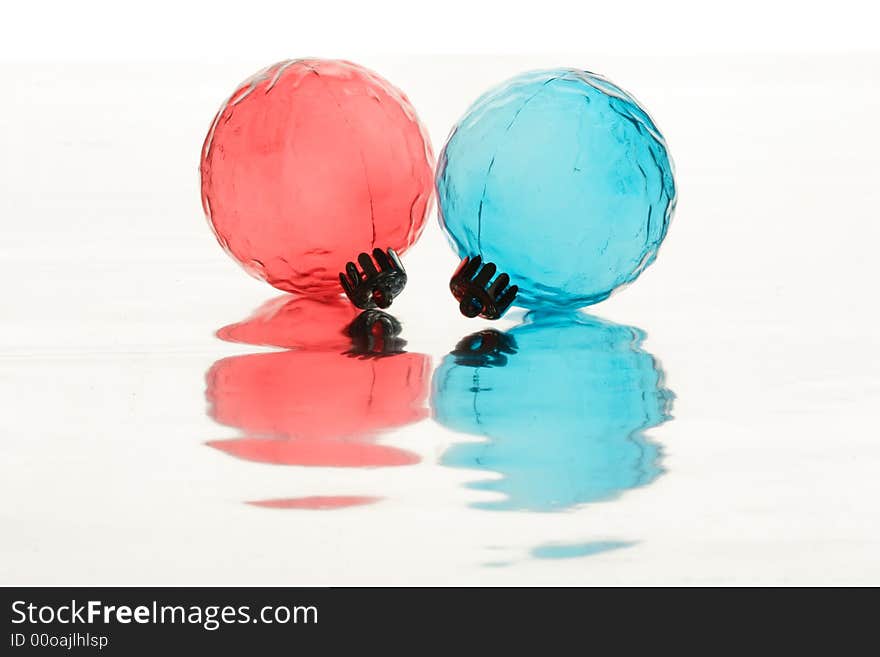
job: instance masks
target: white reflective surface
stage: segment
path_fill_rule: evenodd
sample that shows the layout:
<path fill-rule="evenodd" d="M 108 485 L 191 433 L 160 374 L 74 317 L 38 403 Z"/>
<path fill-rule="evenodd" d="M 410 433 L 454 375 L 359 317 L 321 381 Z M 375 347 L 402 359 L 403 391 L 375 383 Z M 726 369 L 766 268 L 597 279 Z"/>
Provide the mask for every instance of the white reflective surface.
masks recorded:
<path fill-rule="evenodd" d="M 217 423 L 206 414 L 206 373 L 220 358 L 272 350 L 218 340 L 214 331 L 243 319 L 278 291 L 247 277 L 219 248 L 201 216 L 197 169 L 200 143 L 217 107 L 238 81 L 266 62 L 200 65 L 45 64 L 4 68 L 0 132 L 2 321 L 0 325 L 0 584 L 317 584 L 880 583 L 880 440 L 876 419 L 880 390 L 876 249 L 878 243 L 880 64 L 878 57 L 621 59 L 569 56 L 539 58 L 378 58 L 362 61 L 405 90 L 428 126 L 438 153 L 449 127 L 479 92 L 519 70 L 563 64 L 595 69 L 636 93 L 663 129 L 676 162 L 680 196 L 678 211 L 656 263 L 633 286 L 592 309 L 595 316 L 647 332 L 644 349 L 660 361 L 676 398 L 672 420 L 645 432 L 662 449 L 662 475 L 613 499 L 548 513 L 486 510 L 472 506 L 499 496 L 464 485 L 493 475 L 440 464 L 451 446 L 480 438 L 452 432 L 429 418 L 383 433 L 377 443 L 417 454 L 416 464 L 372 468 L 277 465 L 236 458 L 205 443 L 243 436 L 240 427 Z M 490 324 L 461 318 L 446 286 L 456 262 L 433 218 L 420 243 L 404 258 L 411 282 L 390 311 L 403 322 L 408 351 L 429 355 L 435 367 L 463 336 Z M 244 502 L 350 494 L 382 498 L 371 504 L 329 511 L 262 508 Z M 517 311 L 495 326 L 510 329 L 523 313 Z"/>

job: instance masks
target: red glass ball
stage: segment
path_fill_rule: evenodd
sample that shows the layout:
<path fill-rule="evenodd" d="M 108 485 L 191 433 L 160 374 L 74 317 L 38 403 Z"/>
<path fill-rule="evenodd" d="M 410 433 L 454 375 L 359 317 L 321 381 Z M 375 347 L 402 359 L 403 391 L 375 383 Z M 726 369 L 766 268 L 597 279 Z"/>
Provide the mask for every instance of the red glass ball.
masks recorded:
<path fill-rule="evenodd" d="M 203 208 L 219 242 L 249 273 L 282 290 L 322 296 L 339 292 L 338 273 L 359 253 L 392 247 L 400 254 L 413 244 L 422 232 L 433 193 L 433 156 L 428 136 L 405 95 L 375 73 L 346 61 L 306 59 L 285 61 L 268 67 L 240 85 L 218 112 L 203 144 L 200 169 Z"/>

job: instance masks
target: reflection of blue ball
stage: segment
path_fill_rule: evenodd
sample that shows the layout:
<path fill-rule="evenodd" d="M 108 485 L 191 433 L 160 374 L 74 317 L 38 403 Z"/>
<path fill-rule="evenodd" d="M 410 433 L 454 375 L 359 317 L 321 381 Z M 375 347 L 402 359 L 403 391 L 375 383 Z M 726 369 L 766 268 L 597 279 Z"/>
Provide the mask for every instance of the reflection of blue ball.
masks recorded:
<path fill-rule="evenodd" d="M 484 436 L 487 441 L 454 444 L 443 456 L 440 462 L 451 467 L 494 472 L 502 476 L 471 483 L 471 487 L 503 494 L 503 498 L 474 504 L 477 508 L 495 510 L 555 511 L 586 503 L 609 499 L 629 489 L 651 483 L 661 472 L 659 447 L 645 437 L 644 431 L 669 419 L 673 394 L 664 386 L 664 374 L 658 362 L 640 346 L 645 334 L 637 328 L 612 324 L 583 314 L 528 314 L 527 321 L 504 334 L 488 330 L 464 339 L 435 372 L 432 385 L 432 405 L 436 421 L 452 430 Z"/>
<path fill-rule="evenodd" d="M 519 286 L 518 306 L 535 307 L 544 305 L 583 306 L 604 300 L 618 287 L 634 280 L 655 258 L 673 212 L 676 197 L 672 166 L 664 139 L 644 109 L 631 96 L 600 76 L 572 68 L 525 73 L 488 92 L 476 101 L 453 130 L 439 160 L 437 179 L 441 222 L 460 257 L 477 254 L 494 263 Z"/>

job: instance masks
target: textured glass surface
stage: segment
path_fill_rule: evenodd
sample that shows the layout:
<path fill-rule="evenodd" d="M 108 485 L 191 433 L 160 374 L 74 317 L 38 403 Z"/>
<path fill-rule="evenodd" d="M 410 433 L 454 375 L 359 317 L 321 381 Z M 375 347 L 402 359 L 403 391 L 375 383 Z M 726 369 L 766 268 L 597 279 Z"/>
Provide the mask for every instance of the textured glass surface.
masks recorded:
<path fill-rule="evenodd" d="M 487 93 L 475 102 L 453 130 L 440 157 L 437 174 L 441 223 L 460 257 L 479 255 L 511 276 L 511 282 L 520 288 L 516 304 L 534 308 L 546 304 L 578 307 L 606 299 L 614 289 L 634 280 L 654 259 L 665 234 L 676 203 L 673 170 L 663 138 L 643 108 L 631 96 L 600 76 L 581 70 L 559 69 L 521 74 Z"/>
<path fill-rule="evenodd" d="M 433 377 L 432 404 L 437 421 L 454 430 L 487 437 L 486 442 L 456 444 L 445 453 L 441 463 L 452 467 L 489 471 L 500 475 L 469 485 L 474 488 L 503 494 L 503 498 L 476 503 L 477 508 L 495 510 L 557 511 L 584 503 L 607 499 L 633 487 L 649 484 L 661 473 L 659 447 L 644 436 L 643 431 L 667 420 L 673 394 L 665 388 L 663 372 L 658 362 L 640 347 L 644 335 L 638 328 L 616 325 L 580 313 L 539 315 L 530 312 L 525 323 L 502 335 L 501 348 L 480 354 L 480 340 L 472 341 L 473 354 L 459 348 L 445 358 Z"/>
<path fill-rule="evenodd" d="M 408 100 L 400 91 L 374 73 L 348 62 L 325 60 L 295 60 L 280 63 L 263 70 L 239 86 L 217 114 L 204 143 L 201 162 L 202 199 L 205 212 L 221 245 L 251 274 L 289 292 L 322 294 L 339 292 L 338 274 L 357 253 L 390 247 L 402 254 L 422 232 L 433 189 L 433 160 L 429 140 Z"/>

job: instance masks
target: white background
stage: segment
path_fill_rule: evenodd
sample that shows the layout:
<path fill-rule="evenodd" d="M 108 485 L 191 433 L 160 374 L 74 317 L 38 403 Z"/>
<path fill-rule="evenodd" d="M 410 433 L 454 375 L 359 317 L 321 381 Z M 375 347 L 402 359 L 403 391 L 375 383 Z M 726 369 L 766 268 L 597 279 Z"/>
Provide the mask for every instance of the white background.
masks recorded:
<path fill-rule="evenodd" d="M 880 57 L 874 52 L 876 20 L 866 3 L 840 2 L 817 9 L 808 3 L 647 3 L 617 8 L 543 2 L 534 7 L 464 3 L 337 5 L 319 9 L 268 3 L 153 4 L 134 10 L 115 3 L 74 3 L 16 8 L 0 27 L 0 184 L 2 312 L 0 326 L 0 583 L 174 584 L 555 583 L 880 583 L 878 400 L 880 395 L 877 283 Z M 492 513 L 468 507 L 488 495 L 462 487 L 475 473 L 439 467 L 441 453 L 463 438 L 429 420 L 386 435 L 383 442 L 417 452 L 423 461 L 414 467 L 352 470 L 267 466 L 236 460 L 203 444 L 238 434 L 205 416 L 204 373 L 218 358 L 260 349 L 217 341 L 215 329 L 242 319 L 277 291 L 248 277 L 219 249 L 201 215 L 197 167 L 200 144 L 217 107 L 241 79 L 274 60 L 307 55 L 351 58 L 376 70 L 407 92 L 439 150 L 452 124 L 481 90 L 524 69 L 568 64 L 602 72 L 640 97 L 665 133 L 677 166 L 680 206 L 657 262 L 637 283 L 591 312 L 647 331 L 646 348 L 661 360 L 677 399 L 674 420 L 648 433 L 663 449 L 664 476 L 615 500 L 556 514 Z M 405 259 L 412 283 L 394 306 L 412 350 L 431 354 L 435 364 L 465 335 L 485 324 L 460 318 L 445 285 L 455 261 L 432 217 L 423 238 Z M 335 512 L 281 511 L 247 507 L 245 500 L 346 493 L 382 496 L 379 505 Z M 631 546 L 577 559 L 541 560 L 530 556 L 535 546 L 625 542 Z"/>

